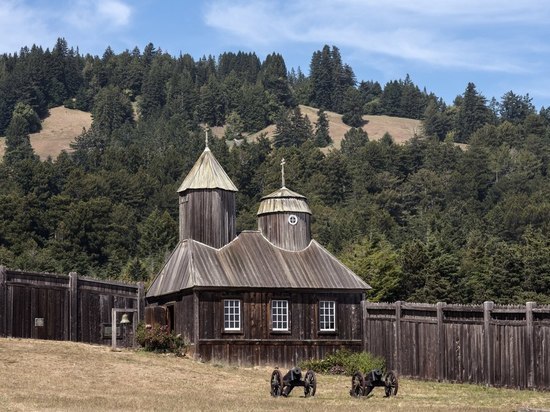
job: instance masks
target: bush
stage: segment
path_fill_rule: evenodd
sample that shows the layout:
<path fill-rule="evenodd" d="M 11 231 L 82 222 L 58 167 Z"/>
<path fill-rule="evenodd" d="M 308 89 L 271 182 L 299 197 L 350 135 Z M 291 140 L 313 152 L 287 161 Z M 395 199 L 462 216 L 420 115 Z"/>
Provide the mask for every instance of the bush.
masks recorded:
<path fill-rule="evenodd" d="M 152 326 L 141 323 L 137 326 L 136 337 L 137 342 L 147 351 L 158 352 L 170 352 L 181 356 L 185 355 L 188 347 L 188 343 L 184 341 L 180 334 L 176 334 L 168 331 L 168 326 L 156 325 Z"/>
<path fill-rule="evenodd" d="M 352 352 L 346 349 L 342 349 L 326 356 L 325 359 L 319 360 L 316 359 L 300 362 L 299 366 L 303 369 L 311 369 L 318 373 L 339 374 L 344 374 L 350 376 L 357 371 L 364 373 L 376 369 L 385 370 L 385 362 L 383 358 L 375 356 L 367 352 Z"/>

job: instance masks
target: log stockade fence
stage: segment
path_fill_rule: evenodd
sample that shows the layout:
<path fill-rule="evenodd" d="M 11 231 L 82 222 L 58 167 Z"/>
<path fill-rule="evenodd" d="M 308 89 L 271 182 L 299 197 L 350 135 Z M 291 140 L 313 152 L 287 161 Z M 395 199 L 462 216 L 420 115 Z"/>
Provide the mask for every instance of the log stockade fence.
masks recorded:
<path fill-rule="evenodd" d="M 402 302 L 391 303 L 375 303 L 365 302 L 363 306 L 363 349 L 386 359 L 387 368 L 395 370 L 402 376 L 427 380 L 461 382 L 526 389 L 550 390 L 550 306 L 538 306 L 533 301 L 524 305 L 502 306 L 487 302 L 482 305 L 423 304 Z M 129 309 L 141 320 L 145 314 L 143 284 L 132 284 L 81 277 L 74 273 L 65 275 L 17 271 L 0 266 L 0 336 L 75 341 L 111 345 L 111 321 L 112 309 Z"/>
<path fill-rule="evenodd" d="M 121 282 L 107 281 L 79 276 L 74 272 L 66 275 L 17 271 L 0 266 L 0 336 L 58 340 L 66 340 L 98 344 L 111 344 L 111 323 L 112 309 L 137 309 L 137 315 L 133 320 L 141 319 L 144 312 L 144 291 L 143 284 L 126 284 Z"/>
<path fill-rule="evenodd" d="M 395 369 L 400 375 L 418 379 L 472 383 L 524 389 L 550 390 L 550 305 L 538 307 L 536 303 L 528 301 L 526 305 L 496 305 L 492 302 L 486 302 L 482 305 L 448 305 L 444 303 L 424 304 L 397 302 L 392 304 L 367 302 L 364 306 L 364 349 L 374 354 L 385 358 L 388 369 Z"/>

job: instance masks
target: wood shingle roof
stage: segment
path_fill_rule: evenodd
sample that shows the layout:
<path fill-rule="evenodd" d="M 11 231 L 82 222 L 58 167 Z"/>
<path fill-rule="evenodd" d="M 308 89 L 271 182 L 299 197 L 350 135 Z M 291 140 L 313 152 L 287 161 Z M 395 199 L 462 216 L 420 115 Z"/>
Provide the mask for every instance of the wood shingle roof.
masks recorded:
<path fill-rule="evenodd" d="M 178 189 L 178 194 L 189 189 L 221 189 L 229 191 L 238 192 L 237 188 L 228 176 L 208 147 L 207 146 Z"/>
<path fill-rule="evenodd" d="M 229 244 L 219 249 L 214 248 L 190 239 L 180 242 L 161 271 L 154 280 L 147 293 L 147 297 L 160 296 L 194 288 L 245 288 L 322 289 L 334 291 L 355 290 L 365 291 L 371 287 L 339 261 L 318 243 L 313 239 L 305 249 L 298 251 L 291 251 L 279 248 L 271 243 L 258 231 L 244 231 Z"/>

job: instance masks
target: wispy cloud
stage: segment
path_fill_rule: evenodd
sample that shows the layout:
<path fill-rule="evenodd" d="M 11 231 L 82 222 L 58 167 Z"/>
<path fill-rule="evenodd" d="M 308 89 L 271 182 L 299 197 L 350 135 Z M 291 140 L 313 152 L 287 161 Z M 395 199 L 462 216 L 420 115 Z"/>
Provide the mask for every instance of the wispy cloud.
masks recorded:
<path fill-rule="evenodd" d="M 51 7 L 45 2 L 32 3 L 27 0 L 0 0 L 0 52 L 16 52 L 23 46 L 29 46 L 37 44 L 47 47 L 52 47 L 58 37 L 63 37 L 78 41 L 80 46 L 95 41 L 105 47 L 109 42 L 108 36 L 117 31 L 122 30 L 131 23 L 132 8 L 122 0 L 64 0 L 56 7 Z"/>
<path fill-rule="evenodd" d="M 279 44 L 289 41 L 316 45 L 328 43 L 362 52 L 367 57 L 386 56 L 420 64 L 428 64 L 437 67 L 509 73 L 523 73 L 527 71 L 523 58 L 526 52 L 525 44 L 517 40 L 517 32 L 521 27 L 546 24 L 550 15 L 550 4 L 535 0 L 526 0 L 522 2 L 497 0 L 468 0 L 435 2 L 427 0 L 396 0 L 388 2 L 373 0 L 319 0 L 315 2 L 299 0 L 293 2 L 249 1 L 245 2 L 221 0 L 213 0 L 205 11 L 205 23 L 231 36 L 241 44 L 247 44 L 251 47 Z M 532 49 L 545 48 L 542 37 L 540 44 L 529 44 Z"/>
<path fill-rule="evenodd" d="M 61 16 L 66 23 L 81 30 L 89 30 L 93 28 L 104 31 L 109 31 L 123 27 L 129 24 L 132 11 L 131 7 L 119 0 L 101 0 L 97 1 L 91 0 L 78 0 L 71 3 L 67 11 Z"/>
<path fill-rule="evenodd" d="M 22 46 L 36 44 L 42 41 L 46 41 L 51 40 L 49 31 L 40 14 L 35 10 L 26 6 L 23 1 L 13 0 L 5 0 L 0 2 L 0 51 L 12 52 L 18 51 Z"/>

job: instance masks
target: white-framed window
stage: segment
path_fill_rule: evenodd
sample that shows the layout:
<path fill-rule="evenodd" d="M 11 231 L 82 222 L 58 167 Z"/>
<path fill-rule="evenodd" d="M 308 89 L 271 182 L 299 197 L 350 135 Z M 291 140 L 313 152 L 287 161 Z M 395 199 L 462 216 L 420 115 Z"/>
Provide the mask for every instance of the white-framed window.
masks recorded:
<path fill-rule="evenodd" d="M 237 299 L 224 299 L 224 331 L 241 331 L 241 301 Z"/>
<path fill-rule="evenodd" d="M 319 301 L 319 325 L 320 331 L 336 331 L 336 301 Z"/>
<path fill-rule="evenodd" d="M 271 305 L 271 309 L 272 331 L 289 331 L 289 319 L 288 300 L 272 300 Z"/>
<path fill-rule="evenodd" d="M 288 223 L 291 225 L 296 225 L 298 223 L 298 219 L 297 216 L 292 214 L 288 216 Z"/>

